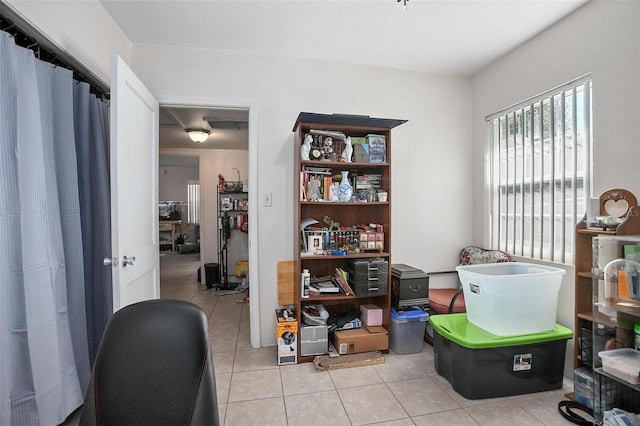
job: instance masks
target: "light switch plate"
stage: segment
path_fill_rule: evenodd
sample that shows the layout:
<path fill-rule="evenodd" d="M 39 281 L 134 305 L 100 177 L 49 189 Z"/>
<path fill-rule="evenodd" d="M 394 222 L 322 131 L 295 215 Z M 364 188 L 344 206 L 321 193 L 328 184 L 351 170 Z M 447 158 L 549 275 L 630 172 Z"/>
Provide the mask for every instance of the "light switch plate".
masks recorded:
<path fill-rule="evenodd" d="M 263 202 L 263 206 L 266 207 L 271 207 L 272 205 L 272 193 L 268 192 L 270 193 L 264 193 Z"/>

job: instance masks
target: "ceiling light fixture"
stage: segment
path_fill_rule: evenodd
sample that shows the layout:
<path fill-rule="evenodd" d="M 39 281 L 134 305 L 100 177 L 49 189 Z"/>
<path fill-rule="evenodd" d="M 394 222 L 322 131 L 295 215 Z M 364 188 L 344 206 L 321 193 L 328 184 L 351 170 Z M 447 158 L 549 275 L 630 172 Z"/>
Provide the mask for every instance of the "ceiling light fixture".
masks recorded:
<path fill-rule="evenodd" d="M 192 141 L 197 143 L 201 143 L 205 142 L 208 138 L 210 133 L 210 131 L 206 129 L 196 128 L 188 128 L 190 129 L 186 129 L 186 131 L 189 137 Z"/>

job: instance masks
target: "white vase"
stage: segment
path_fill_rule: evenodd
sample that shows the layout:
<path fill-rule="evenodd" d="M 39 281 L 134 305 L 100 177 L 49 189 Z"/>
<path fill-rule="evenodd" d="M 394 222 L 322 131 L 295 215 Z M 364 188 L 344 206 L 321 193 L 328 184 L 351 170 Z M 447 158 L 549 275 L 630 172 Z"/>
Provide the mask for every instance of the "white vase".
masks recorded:
<path fill-rule="evenodd" d="M 339 186 L 339 198 L 338 196 L 340 202 L 348 202 L 352 199 L 353 189 L 348 178 L 348 171 L 341 171 L 342 179 Z"/>

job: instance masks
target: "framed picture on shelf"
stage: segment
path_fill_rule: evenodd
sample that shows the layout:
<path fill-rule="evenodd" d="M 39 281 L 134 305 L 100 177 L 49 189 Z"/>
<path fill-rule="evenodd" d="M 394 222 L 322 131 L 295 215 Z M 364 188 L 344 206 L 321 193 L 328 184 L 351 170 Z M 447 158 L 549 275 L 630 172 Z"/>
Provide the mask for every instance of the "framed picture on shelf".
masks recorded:
<path fill-rule="evenodd" d="M 320 235 L 309 235 L 308 238 L 308 242 L 307 249 L 309 254 L 315 255 L 319 255 L 323 254 L 322 243 L 322 236 Z"/>

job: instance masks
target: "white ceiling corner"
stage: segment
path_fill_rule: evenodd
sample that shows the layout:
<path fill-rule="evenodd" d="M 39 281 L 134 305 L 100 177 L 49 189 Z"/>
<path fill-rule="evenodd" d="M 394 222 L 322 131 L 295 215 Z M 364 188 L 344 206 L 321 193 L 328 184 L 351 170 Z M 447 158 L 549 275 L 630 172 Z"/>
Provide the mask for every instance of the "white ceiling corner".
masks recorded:
<path fill-rule="evenodd" d="M 314 59 L 370 65 L 438 74 L 470 76 L 579 8 L 590 0 L 408 0 L 406 11 L 402 3 L 394 0 L 265 0 L 99 0 L 133 44 L 141 43 L 200 48 L 289 57 L 308 57 L 312 51 Z M 209 127 L 203 116 L 238 120 L 237 114 L 248 116 L 248 111 L 173 107 L 160 113 L 160 147 L 240 149 L 248 149 L 247 129 L 213 129 L 208 141 L 198 146 L 189 141 L 184 130 L 189 127 Z M 203 17 L 207 17 L 207 25 L 193 25 Z"/>

